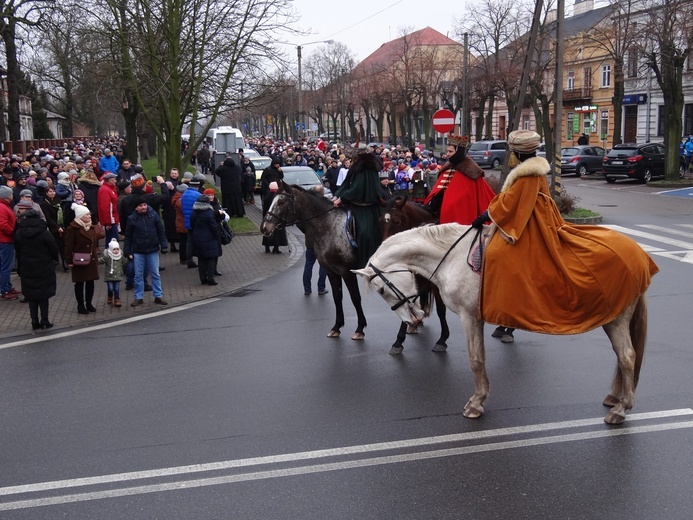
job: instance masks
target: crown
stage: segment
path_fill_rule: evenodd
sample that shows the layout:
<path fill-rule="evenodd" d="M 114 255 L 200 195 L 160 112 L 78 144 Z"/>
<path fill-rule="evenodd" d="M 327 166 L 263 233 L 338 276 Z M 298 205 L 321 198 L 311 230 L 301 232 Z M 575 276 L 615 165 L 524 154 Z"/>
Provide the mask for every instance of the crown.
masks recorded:
<path fill-rule="evenodd" d="M 454 146 L 461 146 L 465 147 L 465 148 L 469 146 L 469 140 L 468 136 L 464 135 L 451 134 L 448 135 L 448 144 Z"/>

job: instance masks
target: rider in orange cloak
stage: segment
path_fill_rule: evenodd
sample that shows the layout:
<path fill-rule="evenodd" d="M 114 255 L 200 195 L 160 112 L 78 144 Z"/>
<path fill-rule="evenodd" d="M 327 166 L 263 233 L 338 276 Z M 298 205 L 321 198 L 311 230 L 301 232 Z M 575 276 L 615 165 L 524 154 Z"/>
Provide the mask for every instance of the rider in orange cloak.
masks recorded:
<path fill-rule="evenodd" d="M 556 334 L 575 334 L 585 332 L 610 322 L 647 289 L 658 267 L 636 242 L 621 234 L 599 226 L 573 225 L 563 219 L 550 195 L 546 177 L 551 168 L 544 158 L 530 157 L 510 171 L 501 192 L 489 205 L 488 215 L 497 228 L 485 253 L 480 301 L 480 316 L 484 321 L 529 331 Z"/>

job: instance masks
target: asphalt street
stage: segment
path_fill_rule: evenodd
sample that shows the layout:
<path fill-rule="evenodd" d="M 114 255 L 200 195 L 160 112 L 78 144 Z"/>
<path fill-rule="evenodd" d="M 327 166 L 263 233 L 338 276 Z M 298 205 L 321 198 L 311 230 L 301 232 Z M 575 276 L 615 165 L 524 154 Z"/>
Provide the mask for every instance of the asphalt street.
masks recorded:
<path fill-rule="evenodd" d="M 235 291 L 106 328 L 106 323 L 63 331 L 60 337 L 25 345 L 6 338 L 0 349 L 0 518 L 142 519 L 211 518 L 283 519 L 382 518 L 562 518 L 687 519 L 693 517 L 693 449 L 693 358 L 687 326 L 693 293 L 693 264 L 686 255 L 693 250 L 693 221 L 688 199 L 657 196 L 650 188 L 619 183 L 608 186 L 585 179 L 566 179 L 585 207 L 601 207 L 606 225 L 619 226 L 650 251 L 661 269 L 649 291 L 649 339 L 634 409 L 622 427 L 604 425 L 603 405 L 616 360 L 605 334 L 600 329 L 579 336 L 555 337 L 517 331 L 515 344 L 503 345 L 486 330 L 487 360 L 491 389 L 484 416 L 476 421 L 462 418 L 463 405 L 474 390 L 459 319 L 450 315 L 451 337 L 447 354 L 430 352 L 439 330 L 435 320 L 427 322 L 419 336 L 408 336 L 402 357 L 387 355 L 397 329 L 395 316 L 375 293 L 364 298 L 368 324 L 365 342 L 349 340 L 357 321 L 349 303 L 345 304 L 347 323 L 338 340 L 325 337 L 334 319 L 331 296 L 303 296 L 301 261 L 280 273 Z"/>

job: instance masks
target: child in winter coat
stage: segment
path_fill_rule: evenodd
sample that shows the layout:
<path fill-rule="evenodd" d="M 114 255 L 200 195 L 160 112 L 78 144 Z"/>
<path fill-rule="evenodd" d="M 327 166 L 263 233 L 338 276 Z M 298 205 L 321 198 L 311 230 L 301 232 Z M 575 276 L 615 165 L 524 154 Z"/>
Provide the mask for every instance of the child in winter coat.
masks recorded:
<path fill-rule="evenodd" d="M 113 238 L 108 245 L 103 254 L 99 262 L 104 264 L 104 279 L 107 284 L 108 294 L 107 303 L 112 304 L 116 307 L 121 307 L 120 294 L 120 283 L 124 274 L 124 267 L 129 260 L 123 255 L 117 240 Z"/>

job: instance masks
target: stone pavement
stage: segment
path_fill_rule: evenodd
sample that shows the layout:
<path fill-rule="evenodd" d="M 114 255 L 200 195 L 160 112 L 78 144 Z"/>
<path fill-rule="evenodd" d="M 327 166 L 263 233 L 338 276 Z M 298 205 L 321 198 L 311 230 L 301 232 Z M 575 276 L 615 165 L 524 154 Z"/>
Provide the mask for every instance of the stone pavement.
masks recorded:
<path fill-rule="evenodd" d="M 134 308 L 129 306 L 134 297 L 134 290 L 125 290 L 125 280 L 121 282 L 121 295 L 122 307 L 118 308 L 106 304 L 107 290 L 102 273 L 103 267 L 99 266 L 100 279 L 95 282 L 94 305 L 98 311 L 85 315 L 78 314 L 70 273 L 57 269 L 57 293 L 50 301 L 49 318 L 55 326 L 48 331 L 38 331 L 33 334 L 49 336 L 52 332 L 135 316 L 230 293 L 284 271 L 303 257 L 304 249 L 302 240 L 292 233 L 286 233 L 290 246 L 281 248 L 284 254 L 266 254 L 261 243 L 262 239 L 260 232 L 246 235 L 236 235 L 231 244 L 223 247 L 223 254 L 217 266 L 223 275 L 216 278 L 218 286 L 200 285 L 198 271 L 180 264 L 178 252 L 160 255 L 160 261 L 165 270 L 161 272 L 164 299 L 169 302 L 167 306 L 154 305 L 152 292 L 144 292 L 144 305 Z M 28 304 L 15 301 L 0 301 L 0 339 L 32 334 Z M 262 216 L 260 204 L 256 206 L 246 206 L 246 216 L 259 226 Z M 12 284 L 18 291 L 22 287 L 19 277 L 13 272 Z"/>

